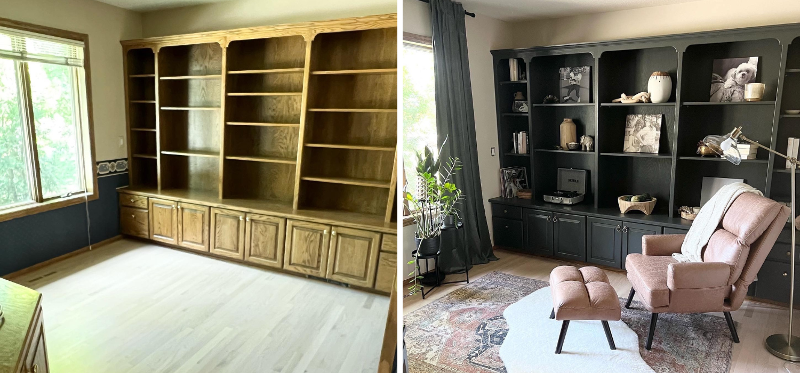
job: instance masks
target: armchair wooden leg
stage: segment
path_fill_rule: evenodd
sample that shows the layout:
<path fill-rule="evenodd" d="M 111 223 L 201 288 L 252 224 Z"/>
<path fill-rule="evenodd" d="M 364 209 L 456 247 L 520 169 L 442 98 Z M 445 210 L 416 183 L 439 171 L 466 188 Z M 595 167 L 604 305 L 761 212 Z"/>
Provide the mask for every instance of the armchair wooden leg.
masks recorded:
<path fill-rule="evenodd" d="M 611 350 L 616 350 L 615 344 L 611 332 L 608 322 L 609 321 L 603 320 L 601 320 L 606 335 L 609 346 Z"/>
<path fill-rule="evenodd" d="M 658 313 L 652 313 L 650 326 L 646 344 L 646 350 L 651 350 L 652 342 L 658 318 Z"/>
<path fill-rule="evenodd" d="M 627 301 L 625 305 L 625 308 L 630 309 L 630 305 L 633 299 L 635 293 L 635 289 L 633 288 L 631 288 Z"/>
<path fill-rule="evenodd" d="M 562 323 L 561 331 L 559 337 L 555 353 L 560 354 L 562 350 L 562 348 L 570 321 L 565 319 Z"/>
<path fill-rule="evenodd" d="M 551 313 L 549 318 L 552 319 L 554 319 L 555 318 L 554 309 L 555 308 L 551 309 Z"/>
<path fill-rule="evenodd" d="M 729 328 L 732 336 L 732 338 L 735 343 L 739 343 L 740 342 L 738 336 L 738 334 L 736 330 L 735 324 L 730 313 L 731 312 L 724 312 L 724 315 Z"/>

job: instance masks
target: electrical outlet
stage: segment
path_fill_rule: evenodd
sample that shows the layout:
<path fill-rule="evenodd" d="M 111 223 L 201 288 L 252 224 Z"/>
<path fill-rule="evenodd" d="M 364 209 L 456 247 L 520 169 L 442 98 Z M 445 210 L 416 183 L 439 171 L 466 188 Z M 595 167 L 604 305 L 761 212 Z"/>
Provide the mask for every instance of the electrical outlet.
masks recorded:
<path fill-rule="evenodd" d="M 495 147 L 491 147 L 491 156 L 495 156 L 496 154 L 496 149 Z"/>
<path fill-rule="evenodd" d="M 118 140 L 119 147 L 123 147 L 124 145 L 124 137 L 119 135 Z"/>

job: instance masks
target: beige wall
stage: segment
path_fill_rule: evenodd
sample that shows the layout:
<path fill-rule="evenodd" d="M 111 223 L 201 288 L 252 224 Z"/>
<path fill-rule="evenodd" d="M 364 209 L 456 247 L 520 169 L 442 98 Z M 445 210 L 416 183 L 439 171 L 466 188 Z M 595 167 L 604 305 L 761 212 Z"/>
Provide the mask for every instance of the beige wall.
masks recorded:
<path fill-rule="evenodd" d="M 498 173 L 499 169 L 499 160 L 497 156 L 491 156 L 490 147 L 497 147 L 497 133 L 492 60 L 490 50 L 512 47 L 512 28 L 508 23 L 478 14 L 476 18 L 466 17 L 467 37 L 477 140 L 478 156 L 484 205 L 491 233 L 491 214 L 488 199 L 499 195 Z M 403 0 L 403 31 L 427 36 L 431 35 L 430 15 L 429 6 L 417 0 Z M 404 264 L 411 259 L 411 252 L 414 248 L 413 231 L 407 227 L 404 231 L 403 258 Z M 414 267 L 406 264 L 403 275 L 407 275 Z M 411 240 L 404 237 L 411 234 Z"/>
<path fill-rule="evenodd" d="M 318 0 L 237 0 L 224 2 L 205 4 L 174 9 L 148 12 L 143 14 L 142 25 L 145 37 L 159 36 L 276 24 L 326 20 L 397 12 L 397 2 L 393 0 L 352 0 L 340 1 Z"/>
<path fill-rule="evenodd" d="M 528 21 L 513 23 L 514 47 L 522 48 L 541 45 L 553 45 L 571 43 L 614 40 L 628 38 L 746 27 L 800 22 L 800 0 L 772 0 L 756 2 L 749 0 L 705 0 L 678 4 L 575 16 L 556 19 Z"/>
<path fill-rule="evenodd" d="M 125 137 L 125 118 L 121 40 L 141 37 L 141 14 L 90 0 L 3 0 L 0 6 L 0 17 L 87 34 L 89 38 L 95 137 L 96 159 L 100 161 L 127 157 L 126 143 L 121 148 L 117 141 L 120 136 Z"/>

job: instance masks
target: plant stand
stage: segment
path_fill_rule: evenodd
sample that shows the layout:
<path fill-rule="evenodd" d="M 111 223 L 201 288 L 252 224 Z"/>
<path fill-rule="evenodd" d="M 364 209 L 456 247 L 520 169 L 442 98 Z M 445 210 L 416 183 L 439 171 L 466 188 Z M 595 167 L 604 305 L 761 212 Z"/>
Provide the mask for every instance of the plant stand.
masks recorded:
<path fill-rule="evenodd" d="M 422 299 L 436 288 L 442 285 L 449 284 L 462 283 L 464 282 L 469 283 L 469 268 L 471 264 L 471 260 L 469 257 L 469 252 L 468 245 L 464 244 L 465 260 L 465 269 L 466 279 L 462 280 L 443 282 L 439 269 L 439 257 L 441 253 L 440 251 L 435 254 L 427 255 L 418 255 L 416 250 L 412 252 L 412 256 L 415 258 L 416 262 L 417 275 L 424 277 L 431 272 L 428 267 L 428 259 L 434 259 L 435 270 L 433 271 L 435 276 L 435 285 L 431 286 L 426 293 L 424 285 L 420 284 L 420 292 L 422 296 Z M 454 229 L 460 231 L 463 226 L 463 222 L 459 222 L 456 226 L 442 228 L 442 231 Z M 425 260 L 426 266 L 426 271 L 424 276 L 421 272 L 421 268 L 419 264 L 419 260 Z"/>

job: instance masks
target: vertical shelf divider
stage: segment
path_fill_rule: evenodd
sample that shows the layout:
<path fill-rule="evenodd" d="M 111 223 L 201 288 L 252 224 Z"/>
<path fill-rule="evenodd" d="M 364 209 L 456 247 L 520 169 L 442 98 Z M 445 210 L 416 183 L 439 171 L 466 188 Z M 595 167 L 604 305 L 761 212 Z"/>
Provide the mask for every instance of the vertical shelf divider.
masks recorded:
<path fill-rule="evenodd" d="M 220 113 L 219 118 L 220 122 L 219 127 L 220 138 L 219 153 L 218 195 L 220 199 L 224 199 L 224 175 L 225 153 L 225 146 L 226 142 L 225 138 L 226 128 L 226 120 L 227 116 L 226 107 L 226 102 L 227 90 L 226 86 L 227 78 L 227 52 L 230 41 L 226 38 L 219 42 L 222 52 L 220 87 Z"/>
<path fill-rule="evenodd" d="M 157 188 L 159 192 L 162 190 L 162 169 L 161 146 L 161 113 L 160 106 L 161 108 L 160 93 L 160 66 L 159 59 L 160 47 L 154 47 L 152 49 L 154 53 L 154 70 L 155 80 L 154 84 L 155 94 L 155 121 L 156 129 L 155 134 L 156 156 Z"/>
<path fill-rule="evenodd" d="M 296 163 L 293 198 L 293 210 L 298 210 L 299 202 L 303 157 L 304 143 L 304 137 L 306 124 L 308 100 L 309 84 L 311 65 L 313 40 L 317 37 L 315 33 L 308 33 L 303 36 L 306 43 L 305 58 L 304 64 L 303 79 L 300 113 L 300 123 L 298 131 Z"/>

